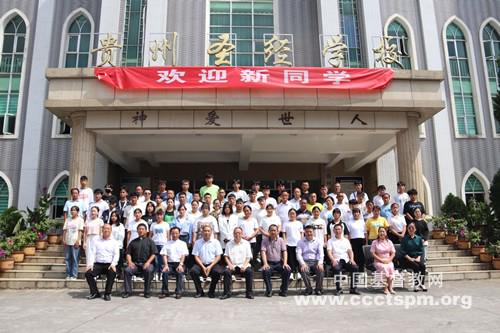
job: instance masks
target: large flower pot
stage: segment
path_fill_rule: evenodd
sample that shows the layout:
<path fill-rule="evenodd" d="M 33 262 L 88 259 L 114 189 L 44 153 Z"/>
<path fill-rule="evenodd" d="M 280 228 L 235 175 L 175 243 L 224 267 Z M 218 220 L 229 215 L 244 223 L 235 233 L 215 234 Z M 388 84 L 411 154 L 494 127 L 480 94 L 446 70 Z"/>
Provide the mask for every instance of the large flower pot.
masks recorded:
<path fill-rule="evenodd" d="M 500 257 L 498 258 L 494 258 L 492 259 L 492 263 L 493 269 L 498 270 L 500 270 Z"/>
<path fill-rule="evenodd" d="M 448 234 L 450 235 L 446 235 L 445 240 L 446 244 L 451 245 L 455 244 L 455 243 L 458 239 L 458 235 L 452 234 Z"/>
<path fill-rule="evenodd" d="M 485 263 L 490 263 L 492 261 L 492 257 L 489 253 L 485 252 L 481 252 L 479 256 L 480 262 Z"/>
<path fill-rule="evenodd" d="M 46 240 L 37 240 L 35 244 L 36 250 L 46 250 L 48 247 L 48 241 Z"/>
<path fill-rule="evenodd" d="M 433 229 L 432 232 L 432 238 L 435 239 L 445 239 L 446 235 L 446 234 L 445 230 L 441 229 Z"/>
<path fill-rule="evenodd" d="M 473 245 L 471 251 L 473 256 L 479 256 L 480 254 L 485 252 L 485 246 L 483 245 Z"/>
<path fill-rule="evenodd" d="M 13 258 L 15 263 L 20 263 L 24 261 L 24 257 L 25 257 L 24 251 L 14 251 L 12 254 L 12 258 Z"/>
<path fill-rule="evenodd" d="M 53 245 L 55 244 L 59 244 L 62 239 L 59 234 L 49 234 L 48 237 L 48 243 Z"/>
<path fill-rule="evenodd" d="M 458 240 L 456 243 L 456 247 L 461 250 L 466 250 L 470 249 L 471 245 L 470 241 L 468 240 Z"/>
<path fill-rule="evenodd" d="M 23 249 L 25 256 L 34 256 L 36 253 L 36 249 L 35 245 L 28 245 L 23 248 Z"/>
<path fill-rule="evenodd" d="M 8 257 L 10 258 L 0 259 L 0 271 L 10 270 L 14 268 L 14 260 L 12 257 Z"/>

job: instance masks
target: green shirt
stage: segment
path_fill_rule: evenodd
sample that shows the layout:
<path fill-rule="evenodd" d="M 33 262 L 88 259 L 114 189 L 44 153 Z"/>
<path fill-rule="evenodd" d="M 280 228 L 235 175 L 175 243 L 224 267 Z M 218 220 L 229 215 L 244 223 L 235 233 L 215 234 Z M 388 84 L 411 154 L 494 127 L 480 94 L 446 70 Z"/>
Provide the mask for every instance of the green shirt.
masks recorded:
<path fill-rule="evenodd" d="M 409 234 L 406 234 L 401 242 L 400 252 L 403 257 L 406 255 L 415 258 L 420 256 L 423 255 L 423 240 L 421 236 L 415 235 L 412 239 Z"/>
<path fill-rule="evenodd" d="M 216 198 L 218 193 L 219 187 L 218 185 L 213 184 L 210 186 L 206 186 L 206 185 L 200 188 L 200 195 L 203 200 L 205 194 L 208 193 L 211 195 L 212 199 L 212 200 Z"/>

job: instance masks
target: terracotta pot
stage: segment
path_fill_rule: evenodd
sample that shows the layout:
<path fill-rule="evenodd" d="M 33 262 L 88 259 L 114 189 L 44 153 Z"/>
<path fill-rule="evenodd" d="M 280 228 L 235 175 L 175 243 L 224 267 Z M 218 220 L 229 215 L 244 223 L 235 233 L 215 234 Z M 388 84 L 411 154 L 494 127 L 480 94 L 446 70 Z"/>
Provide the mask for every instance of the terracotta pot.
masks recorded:
<path fill-rule="evenodd" d="M 59 236 L 61 235 L 55 234 L 49 234 L 48 237 L 48 243 L 53 245 L 56 244 L 60 244 L 61 240 L 62 242 L 62 237 Z"/>
<path fill-rule="evenodd" d="M 492 256 L 489 254 L 485 252 L 481 252 L 479 256 L 480 262 L 485 263 L 490 263 L 492 260 Z"/>
<path fill-rule="evenodd" d="M 493 269 L 498 270 L 500 270 L 500 257 L 498 258 L 494 258 L 492 259 L 492 263 Z"/>
<path fill-rule="evenodd" d="M 0 269 L 1 271 L 10 270 L 14 268 L 14 260 L 12 257 L 8 257 L 10 258 L 0 259 Z"/>
<path fill-rule="evenodd" d="M 483 245 L 475 245 L 473 246 L 471 251 L 473 256 L 479 256 L 480 254 L 485 252 L 485 246 Z"/>
<path fill-rule="evenodd" d="M 24 261 L 24 259 L 25 255 L 23 251 L 14 251 L 12 254 L 12 258 L 13 258 L 15 263 L 20 263 Z"/>
<path fill-rule="evenodd" d="M 455 244 L 458 239 L 458 235 L 452 234 L 448 234 L 447 236 L 446 234 L 445 240 L 446 244 L 451 245 Z"/>
<path fill-rule="evenodd" d="M 432 230 L 432 238 L 435 239 L 445 239 L 446 235 L 445 230 L 441 229 L 436 229 Z"/>
<path fill-rule="evenodd" d="M 48 246 L 48 241 L 46 240 L 37 240 L 35 244 L 36 250 L 46 250 Z"/>
<path fill-rule="evenodd" d="M 36 253 L 36 249 L 35 245 L 28 245 L 23 248 L 23 249 L 25 256 L 34 256 Z"/>
<path fill-rule="evenodd" d="M 466 240 L 458 240 L 456 243 L 457 248 L 461 250 L 465 250 L 470 249 L 471 245 L 470 241 Z"/>

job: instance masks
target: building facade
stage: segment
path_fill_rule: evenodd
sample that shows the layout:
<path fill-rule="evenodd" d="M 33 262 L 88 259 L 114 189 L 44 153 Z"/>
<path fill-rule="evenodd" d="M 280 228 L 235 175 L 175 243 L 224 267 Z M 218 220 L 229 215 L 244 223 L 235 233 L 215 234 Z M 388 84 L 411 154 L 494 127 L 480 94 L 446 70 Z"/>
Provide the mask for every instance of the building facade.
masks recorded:
<path fill-rule="evenodd" d="M 486 200 L 490 181 L 500 166 L 500 123 L 494 119 L 491 98 L 499 90 L 499 69 L 495 61 L 500 55 L 500 3 L 495 0 L 273 0 L 108 0 L 104 1 L 50 0 L 29 1 L 5 0 L 0 3 L 1 90 L 0 97 L 0 211 L 11 205 L 22 208 L 34 206 L 38 194 L 47 192 L 56 197 L 52 214 L 57 215 L 71 185 L 72 139 L 80 128 L 92 131 L 90 158 L 85 159 L 93 187 L 100 187 L 107 183 L 132 185 L 139 183 L 155 188 L 158 180 L 165 178 L 174 189 L 182 178 L 192 179 L 194 188 L 200 187 L 204 172 L 211 171 L 224 187 L 234 176 L 249 181 L 259 179 L 273 186 L 276 179 L 285 179 L 290 187 L 306 178 L 316 186 L 338 180 L 348 185 L 355 179 L 362 180 L 368 193 L 374 193 L 377 184 L 385 184 L 392 194 L 399 178 L 423 191 L 431 212 L 436 212 L 447 194 L 451 192 L 465 199 L 473 196 Z M 176 66 L 212 66 L 216 59 L 206 53 L 209 42 L 222 33 L 228 33 L 236 48 L 232 66 L 266 66 L 264 47 L 266 35 L 279 34 L 292 41 L 291 60 L 294 66 L 314 67 L 327 66 L 323 50 L 326 36 L 342 36 L 347 48 L 343 66 L 348 67 L 378 67 L 375 50 L 382 36 L 389 36 L 398 53 L 394 87 L 382 96 L 357 96 L 338 106 L 339 96 L 323 103 L 320 94 L 298 96 L 285 90 L 271 95 L 247 94 L 222 95 L 208 91 L 165 96 L 112 92 L 92 77 L 91 68 L 98 63 L 99 40 L 108 33 L 116 35 L 122 47 L 113 60 L 119 66 L 150 66 L 155 64 L 151 57 L 151 44 L 159 36 L 177 36 Z M 306 120 L 316 110 L 339 112 L 339 120 L 342 110 L 373 112 L 374 117 L 387 116 L 387 112 L 405 111 L 404 125 L 361 129 L 313 129 L 305 125 L 297 129 L 280 130 L 268 125 L 261 130 L 253 127 L 227 128 L 212 132 L 193 125 L 168 128 L 157 125 L 151 129 L 118 126 L 119 130 L 100 126 L 99 122 L 119 122 L 125 112 L 148 109 L 159 110 L 158 118 L 191 115 L 220 107 L 232 117 L 271 117 L 272 112 L 291 110 Z M 420 168 L 407 168 L 403 156 L 405 148 L 402 128 L 410 128 L 409 123 L 419 125 Z M 84 93 L 94 96 L 90 104 L 57 106 L 58 99 L 75 104 L 86 99 Z M 408 170 L 421 170 L 420 181 L 407 179 Z M 91 112 L 86 114 L 84 125 L 74 124 L 80 112 Z M 433 96 L 427 105 L 417 105 L 427 92 Z M 386 118 L 373 118 L 377 124 L 393 121 Z M 413 106 L 405 109 L 405 91 Z M 105 104 L 110 95 L 114 95 L 112 104 Z M 86 150 L 89 142 L 81 142 L 81 149 Z M 420 113 L 414 121 L 411 113 Z"/>

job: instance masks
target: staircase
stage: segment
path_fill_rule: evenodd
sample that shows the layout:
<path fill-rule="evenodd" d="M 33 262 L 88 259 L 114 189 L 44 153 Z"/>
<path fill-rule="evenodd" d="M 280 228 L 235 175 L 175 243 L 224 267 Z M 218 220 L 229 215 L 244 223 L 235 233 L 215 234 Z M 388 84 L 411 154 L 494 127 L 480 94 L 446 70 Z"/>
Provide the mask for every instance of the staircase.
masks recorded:
<path fill-rule="evenodd" d="M 48 250 L 37 251 L 35 256 L 28 256 L 23 263 L 15 264 L 14 269 L 0 273 L 0 289 L 58 289 L 62 288 L 77 289 L 88 289 L 84 276 L 85 266 L 85 259 L 81 259 L 78 280 L 66 281 L 63 245 L 49 245 Z M 469 250 L 456 250 L 453 245 L 446 245 L 443 240 L 429 240 L 427 268 L 429 273 L 442 273 L 442 281 L 493 279 L 500 279 L 500 270 L 491 270 L 491 264 L 479 262 L 479 258 L 471 255 Z M 255 290 L 265 290 L 260 273 L 255 273 Z M 233 285 L 234 290 L 244 290 L 244 280 L 236 280 Z M 324 284 L 325 288 L 330 288 L 334 286 L 332 278 L 326 278 Z M 188 279 L 185 286 L 187 291 L 194 291 L 194 284 Z M 117 281 L 113 289 L 121 291 L 123 287 L 123 281 Z M 290 280 L 290 291 L 299 286 L 300 282 Z M 161 290 L 161 282 L 153 282 L 153 291 Z M 143 286 L 142 282 L 134 282 L 134 289 L 142 290 Z M 171 280 L 169 286 L 170 291 L 175 290 L 175 281 Z M 99 288 L 104 289 L 104 280 L 97 283 Z M 274 288 L 279 288 L 279 281 L 272 284 Z"/>

